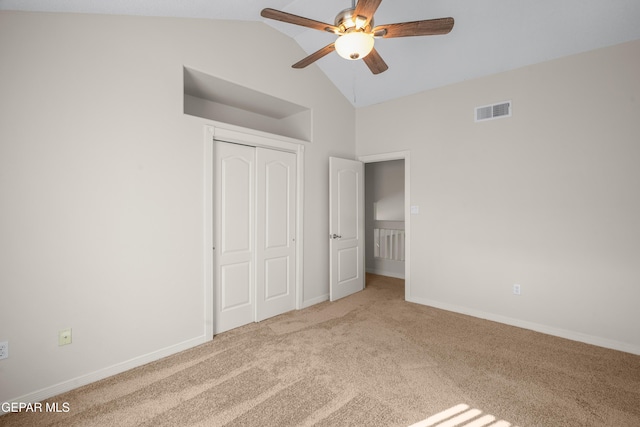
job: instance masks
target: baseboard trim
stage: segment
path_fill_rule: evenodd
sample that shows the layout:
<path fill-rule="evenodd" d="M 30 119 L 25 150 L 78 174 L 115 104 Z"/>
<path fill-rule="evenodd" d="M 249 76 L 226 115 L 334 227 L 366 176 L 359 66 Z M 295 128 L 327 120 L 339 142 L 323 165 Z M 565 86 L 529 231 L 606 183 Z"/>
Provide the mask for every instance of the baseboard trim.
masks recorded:
<path fill-rule="evenodd" d="M 392 272 L 379 269 L 371 268 L 369 268 L 365 270 L 367 273 L 379 275 L 389 277 L 401 279 L 405 279 L 405 275 L 402 273 Z"/>
<path fill-rule="evenodd" d="M 318 297 L 307 300 L 302 301 L 302 309 L 312 306 L 329 300 L 329 294 L 325 294 Z"/>
<path fill-rule="evenodd" d="M 77 388 L 109 377 L 143 365 L 197 346 L 207 342 L 206 335 L 198 337 L 134 358 L 78 377 L 26 394 L 10 400 L 7 402 L 19 402 L 32 403 L 41 401 Z M 0 415 L 6 413 L 0 410 Z"/>
<path fill-rule="evenodd" d="M 412 297 L 406 299 L 406 301 L 441 309 L 483 319 L 497 322 L 554 336 L 588 344 L 633 354 L 640 355 L 640 346 L 581 333 L 518 319 L 486 312 L 482 311 L 423 298 Z"/>

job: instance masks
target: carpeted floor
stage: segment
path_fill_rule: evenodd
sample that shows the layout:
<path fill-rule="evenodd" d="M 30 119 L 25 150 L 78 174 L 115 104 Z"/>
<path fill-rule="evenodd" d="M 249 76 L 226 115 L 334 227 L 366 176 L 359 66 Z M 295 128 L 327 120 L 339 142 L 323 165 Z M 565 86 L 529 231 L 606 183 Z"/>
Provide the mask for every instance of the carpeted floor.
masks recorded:
<path fill-rule="evenodd" d="M 408 426 L 418 422 L 420 426 L 509 427 L 568 426 L 640 426 L 640 356 L 609 350 L 403 301 L 403 281 L 369 274 L 366 290 L 336 302 L 327 302 L 218 335 L 210 343 L 49 399 L 47 403 L 69 404 L 69 413 L 10 413 L 0 418 L 2 426 L 297 426 Z"/>

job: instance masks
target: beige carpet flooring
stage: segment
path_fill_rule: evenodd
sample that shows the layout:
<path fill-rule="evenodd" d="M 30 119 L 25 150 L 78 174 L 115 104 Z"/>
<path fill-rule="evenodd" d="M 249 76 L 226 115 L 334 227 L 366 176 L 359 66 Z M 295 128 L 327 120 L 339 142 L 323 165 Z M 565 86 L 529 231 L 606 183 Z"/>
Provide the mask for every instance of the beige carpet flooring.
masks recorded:
<path fill-rule="evenodd" d="M 336 302 L 327 302 L 218 335 L 207 344 L 49 399 L 48 403 L 69 404 L 69 413 L 8 414 L 0 418 L 0 426 L 407 426 L 411 425 L 452 427 L 617 426 L 640 427 L 640 356 L 601 348 L 403 301 L 403 281 L 369 274 L 366 290 Z"/>

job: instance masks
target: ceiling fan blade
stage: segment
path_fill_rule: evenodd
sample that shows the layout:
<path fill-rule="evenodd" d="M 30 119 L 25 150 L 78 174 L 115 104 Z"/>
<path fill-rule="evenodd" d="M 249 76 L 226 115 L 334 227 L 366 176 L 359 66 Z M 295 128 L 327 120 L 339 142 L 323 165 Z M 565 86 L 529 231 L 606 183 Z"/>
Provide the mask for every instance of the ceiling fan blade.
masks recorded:
<path fill-rule="evenodd" d="M 276 20 L 287 23 L 303 26 L 310 28 L 333 33 L 339 33 L 339 29 L 333 25 L 329 24 L 281 11 L 269 8 L 266 8 L 261 11 L 261 16 L 270 19 Z"/>
<path fill-rule="evenodd" d="M 454 19 L 450 17 L 444 18 L 426 20 L 400 23 L 383 25 L 375 27 L 372 31 L 375 36 L 386 38 L 397 37 L 417 36 L 436 35 L 448 34 L 452 29 L 454 25 Z"/>
<path fill-rule="evenodd" d="M 374 15 L 382 0 L 358 0 L 357 4 L 355 9 L 354 16 L 361 16 L 366 18 L 366 23 L 361 27 L 364 28 L 368 26 Z"/>
<path fill-rule="evenodd" d="M 375 48 L 367 55 L 363 59 L 363 60 L 369 68 L 373 74 L 379 74 L 387 70 L 389 66 L 385 62 L 381 57 Z"/>
<path fill-rule="evenodd" d="M 309 65 L 335 50 L 335 45 L 336 44 L 332 43 L 306 57 L 292 66 L 292 68 L 296 68 L 298 69 L 303 68 Z"/>

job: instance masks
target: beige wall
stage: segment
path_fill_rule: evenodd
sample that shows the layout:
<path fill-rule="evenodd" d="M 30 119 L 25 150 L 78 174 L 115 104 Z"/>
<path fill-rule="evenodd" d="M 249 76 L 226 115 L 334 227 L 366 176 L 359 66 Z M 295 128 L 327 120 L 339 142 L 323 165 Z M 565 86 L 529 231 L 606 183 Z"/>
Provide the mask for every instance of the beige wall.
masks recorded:
<path fill-rule="evenodd" d="M 411 150 L 411 205 L 420 205 L 420 214 L 411 217 L 411 300 L 620 349 L 640 353 L 640 178 L 640 41 L 628 43 L 462 83 L 357 110 L 357 155 L 367 155 L 388 151 Z M 473 107 L 512 99 L 513 117 L 474 124 Z M 522 295 L 514 296 L 511 285 L 521 284 Z"/>
<path fill-rule="evenodd" d="M 0 34 L 0 341 L 9 340 L 10 358 L 0 361 L 0 402 L 21 397 L 41 398 L 203 341 L 204 333 L 204 120 L 183 115 L 183 65 L 310 108 L 313 112 L 313 142 L 306 144 L 304 304 L 320 301 L 328 295 L 328 156 L 354 157 L 354 109 L 315 66 L 300 72 L 289 67 L 306 54 L 292 40 L 261 23 L 129 17 L 0 12 Z M 58 329 L 73 328 L 73 345 L 57 346 Z"/>

